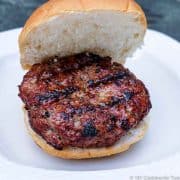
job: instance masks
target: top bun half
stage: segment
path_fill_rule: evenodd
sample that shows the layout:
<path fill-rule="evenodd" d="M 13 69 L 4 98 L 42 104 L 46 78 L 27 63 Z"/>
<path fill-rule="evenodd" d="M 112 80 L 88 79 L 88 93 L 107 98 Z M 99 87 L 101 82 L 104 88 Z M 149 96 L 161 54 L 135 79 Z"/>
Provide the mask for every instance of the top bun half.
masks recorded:
<path fill-rule="evenodd" d="M 147 25 L 144 13 L 138 4 L 133 0 L 50 0 L 36 10 L 27 21 L 19 37 L 19 46 L 22 66 L 25 70 L 29 68 L 34 64 L 39 63 L 48 58 L 55 56 L 61 57 L 75 54 L 83 52 L 89 52 L 104 56 L 108 56 L 119 63 L 123 63 L 127 56 L 131 56 L 135 49 L 142 44 Z"/>

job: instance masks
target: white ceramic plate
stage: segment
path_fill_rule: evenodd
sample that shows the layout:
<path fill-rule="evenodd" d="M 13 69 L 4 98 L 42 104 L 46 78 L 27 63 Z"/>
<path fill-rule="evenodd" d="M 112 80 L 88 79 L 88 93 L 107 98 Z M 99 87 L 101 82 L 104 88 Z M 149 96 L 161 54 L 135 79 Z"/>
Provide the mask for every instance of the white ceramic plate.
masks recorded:
<path fill-rule="evenodd" d="M 144 139 L 135 145 L 128 151 L 119 155 L 106 158 L 90 160 L 63 160 L 52 157 L 43 152 L 32 140 L 27 133 L 23 122 L 22 103 L 18 97 L 18 86 L 21 82 L 24 72 L 20 67 L 17 40 L 20 29 L 0 33 L 0 124 L 0 179 L 31 179 L 40 178 L 47 179 L 57 179 L 61 178 L 72 179 L 87 179 L 98 178 L 111 179 L 119 177 L 120 175 L 128 178 L 134 175 L 151 175 L 156 173 L 158 175 L 174 175 L 180 171 L 180 120 L 179 116 L 180 110 L 180 44 L 174 40 L 160 33 L 150 30 L 146 34 L 144 46 L 136 52 L 134 56 L 128 60 L 126 66 L 140 78 L 146 85 L 150 92 L 153 107 L 151 113 L 150 127 Z M 166 169 L 164 172 L 162 169 Z"/>

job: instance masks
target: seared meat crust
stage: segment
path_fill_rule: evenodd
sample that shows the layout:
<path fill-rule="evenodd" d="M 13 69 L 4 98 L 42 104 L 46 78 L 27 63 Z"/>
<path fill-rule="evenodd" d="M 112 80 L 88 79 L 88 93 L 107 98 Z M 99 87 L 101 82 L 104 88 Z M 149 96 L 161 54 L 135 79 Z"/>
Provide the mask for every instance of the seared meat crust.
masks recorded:
<path fill-rule="evenodd" d="M 19 95 L 25 104 L 25 107 L 28 113 L 30 124 L 34 131 L 44 138 L 46 142 L 58 149 L 62 149 L 69 146 L 82 148 L 97 147 L 105 147 L 110 146 L 119 140 L 122 136 L 126 134 L 129 129 L 136 127 L 141 120 L 147 115 L 151 107 L 151 103 L 149 98 L 149 94 L 143 83 L 139 80 L 127 69 L 117 63 L 112 63 L 110 57 L 102 57 L 89 53 L 84 53 L 62 58 L 55 57 L 41 64 L 37 64 L 33 65 L 29 72 L 26 73 L 20 86 L 19 87 Z"/>

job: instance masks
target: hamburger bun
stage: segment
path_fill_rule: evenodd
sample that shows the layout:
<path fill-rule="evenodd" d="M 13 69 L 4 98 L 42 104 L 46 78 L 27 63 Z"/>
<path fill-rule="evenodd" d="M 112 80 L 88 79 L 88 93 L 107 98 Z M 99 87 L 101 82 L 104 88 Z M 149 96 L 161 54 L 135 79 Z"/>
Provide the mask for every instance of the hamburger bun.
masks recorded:
<path fill-rule="evenodd" d="M 89 52 L 103 56 L 108 56 L 112 58 L 112 60 L 122 64 L 125 62 L 126 58 L 131 56 L 134 51 L 143 43 L 143 39 L 147 28 L 146 18 L 140 6 L 133 0 L 51 0 L 46 3 L 37 9 L 27 21 L 19 37 L 19 44 L 21 65 L 25 69 L 29 69 L 33 64 L 40 63 L 49 58 L 55 56 L 62 57 L 80 53 L 83 52 Z M 24 110 L 25 114 L 25 122 L 29 133 L 33 139 L 43 150 L 51 155 L 67 159 L 80 159 L 101 157 L 108 156 L 128 150 L 131 145 L 142 139 L 147 129 L 147 121 L 142 120 L 136 128 L 132 129 L 115 144 L 111 147 L 95 148 L 80 148 L 70 147 L 59 150 L 46 143 L 46 141 L 31 128 L 26 110 Z"/>
<path fill-rule="evenodd" d="M 109 156 L 120 153 L 126 151 L 130 148 L 130 146 L 136 143 L 142 139 L 147 131 L 149 118 L 147 117 L 139 123 L 139 124 L 136 128 L 132 129 L 130 129 L 128 133 L 124 136 L 117 142 L 113 146 L 100 148 L 83 148 L 85 149 L 73 147 L 63 148 L 63 150 L 60 150 L 56 149 L 50 145 L 40 136 L 32 129 L 30 123 L 29 125 L 29 121 L 26 110 L 23 107 L 24 111 L 24 116 L 25 124 L 27 128 L 28 132 L 36 144 L 43 150 L 47 153 L 53 156 L 65 159 L 81 159 L 98 158 L 102 157 Z"/>
<path fill-rule="evenodd" d="M 103 56 L 110 56 L 113 60 L 123 64 L 126 58 L 127 57 L 131 56 L 135 49 L 142 44 L 145 32 L 147 27 L 146 20 L 144 13 L 138 4 L 133 0 L 58 0 L 51 0 L 46 3 L 37 9 L 27 21 L 19 37 L 19 46 L 22 66 L 26 69 L 30 68 L 33 64 L 38 63 L 45 59 L 55 55 L 61 57 L 67 56 L 83 52 L 89 52 Z"/>

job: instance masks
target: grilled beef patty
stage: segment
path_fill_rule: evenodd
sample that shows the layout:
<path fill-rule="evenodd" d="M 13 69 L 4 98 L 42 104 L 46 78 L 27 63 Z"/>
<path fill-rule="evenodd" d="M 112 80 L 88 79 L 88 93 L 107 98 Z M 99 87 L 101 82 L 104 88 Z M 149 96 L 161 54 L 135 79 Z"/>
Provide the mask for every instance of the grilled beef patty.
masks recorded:
<path fill-rule="evenodd" d="M 117 63 L 112 63 L 110 57 L 102 57 L 89 53 L 84 53 L 62 58 L 55 57 L 43 63 L 33 65 L 29 72 L 27 72 L 19 88 L 19 95 L 24 103 L 28 114 L 31 127 L 37 133 L 48 143 L 57 149 L 62 149 L 69 146 L 82 148 L 97 147 L 105 147 L 110 146 L 119 140 L 122 136 L 126 134 L 129 129 L 136 127 L 141 120 L 147 115 L 151 107 L 151 104 L 148 92 L 143 83 L 139 80 L 127 69 Z"/>

